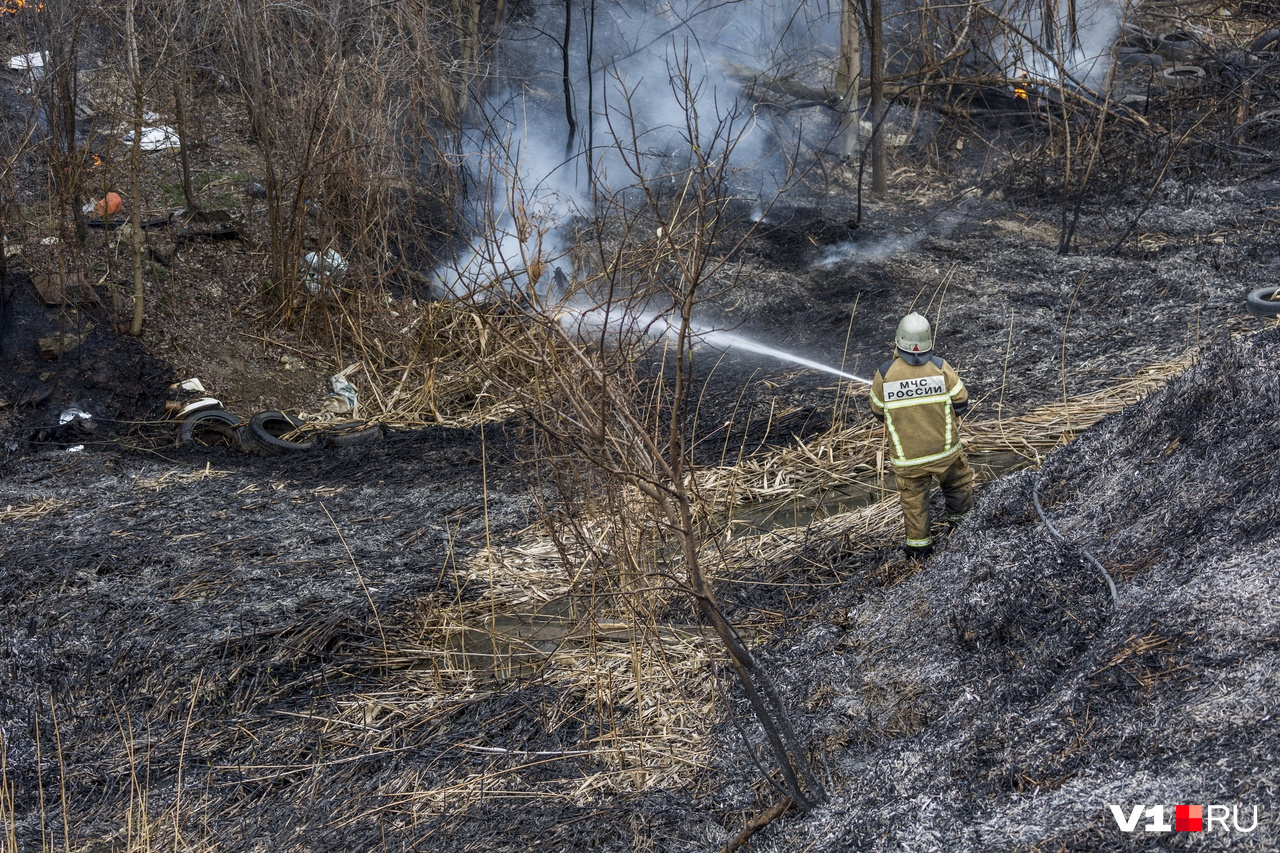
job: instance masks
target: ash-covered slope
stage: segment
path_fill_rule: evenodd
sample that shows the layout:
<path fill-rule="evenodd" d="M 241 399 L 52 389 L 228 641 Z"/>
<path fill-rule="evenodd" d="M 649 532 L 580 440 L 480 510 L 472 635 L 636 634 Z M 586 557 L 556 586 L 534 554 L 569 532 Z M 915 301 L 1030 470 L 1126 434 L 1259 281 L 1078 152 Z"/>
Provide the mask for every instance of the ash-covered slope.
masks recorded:
<path fill-rule="evenodd" d="M 784 656 L 812 661 L 797 692 L 827 697 L 812 723 L 829 741 L 847 742 L 829 758 L 834 778 L 831 803 L 811 815 L 778 822 L 756 850 L 1280 849 L 1280 726 L 1280 417 L 1279 328 L 1227 343 L 1151 398 L 1103 422 L 1050 458 L 1042 470 L 1009 477 L 982 494 L 978 509 L 920 574 L 848 607 L 834 601 L 832 611 L 849 613 L 843 629 L 828 625 L 809 629 Z M 1134 807 L 1164 805 L 1167 823 L 1174 824 L 1174 805 L 1225 805 L 1243 828 L 1207 824 L 1201 832 L 1148 832 L 1146 813 L 1129 834 L 1117 827 L 1111 803 L 1128 818 Z M 1081 557 L 1081 547 L 1090 550 L 1115 577 L 1119 599 L 1113 604 L 1103 577 Z M 1069 544 L 1056 545 L 1036 513 L 1031 494 L 1037 481 L 1045 513 Z"/>

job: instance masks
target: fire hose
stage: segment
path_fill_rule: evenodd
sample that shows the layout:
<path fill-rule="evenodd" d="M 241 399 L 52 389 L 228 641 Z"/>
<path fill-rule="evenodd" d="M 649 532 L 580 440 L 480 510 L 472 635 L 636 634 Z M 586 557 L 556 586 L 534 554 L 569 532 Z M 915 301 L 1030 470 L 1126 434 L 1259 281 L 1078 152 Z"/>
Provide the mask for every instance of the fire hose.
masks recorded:
<path fill-rule="evenodd" d="M 1037 478 L 1034 485 L 1032 494 L 1034 506 L 1039 517 L 1055 541 L 1065 548 L 1068 544 L 1064 538 L 1046 516 L 1040 501 L 1039 494 L 1041 479 Z M 1081 553 L 1097 570 L 1105 580 L 1109 589 L 1113 605 L 1118 604 L 1118 595 L 1116 586 L 1111 576 L 1098 560 L 1086 549 L 1081 548 Z"/>

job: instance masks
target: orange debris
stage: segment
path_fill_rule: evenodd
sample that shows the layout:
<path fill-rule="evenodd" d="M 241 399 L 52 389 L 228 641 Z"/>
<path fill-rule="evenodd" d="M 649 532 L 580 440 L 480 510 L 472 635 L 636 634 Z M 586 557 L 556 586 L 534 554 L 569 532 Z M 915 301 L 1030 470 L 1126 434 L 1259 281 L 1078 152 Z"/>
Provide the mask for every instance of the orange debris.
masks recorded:
<path fill-rule="evenodd" d="M 106 194 L 105 198 L 94 203 L 93 208 L 93 213 L 100 217 L 118 214 L 123 208 L 123 202 L 121 196 L 113 191 Z"/>

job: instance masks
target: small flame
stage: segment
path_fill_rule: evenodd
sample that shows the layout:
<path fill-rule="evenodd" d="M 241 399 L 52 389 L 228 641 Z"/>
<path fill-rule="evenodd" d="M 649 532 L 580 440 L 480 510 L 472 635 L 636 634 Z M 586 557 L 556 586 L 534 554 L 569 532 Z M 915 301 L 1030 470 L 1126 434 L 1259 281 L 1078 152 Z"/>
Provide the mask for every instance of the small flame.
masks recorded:
<path fill-rule="evenodd" d="M 37 12 L 44 10 L 44 3 L 32 3 L 27 0 L 0 0 L 0 14 L 15 15 L 23 9 L 28 7 Z"/>

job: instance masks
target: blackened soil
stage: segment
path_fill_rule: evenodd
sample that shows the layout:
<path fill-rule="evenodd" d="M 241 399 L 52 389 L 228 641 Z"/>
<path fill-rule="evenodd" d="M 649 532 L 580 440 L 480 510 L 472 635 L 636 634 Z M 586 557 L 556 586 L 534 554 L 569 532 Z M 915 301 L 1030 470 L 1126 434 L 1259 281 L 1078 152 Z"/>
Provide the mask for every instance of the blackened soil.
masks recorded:
<path fill-rule="evenodd" d="M 431 430 L 392 436 L 376 444 L 290 459 L 259 459 L 224 450 L 91 448 L 75 453 L 52 445 L 10 460 L 4 469 L 4 505 L 40 509 L 33 517 L 5 520 L 0 573 L 5 626 L 0 653 L 0 723 L 13 779 L 17 779 L 20 837 L 28 837 L 37 803 L 35 710 L 55 705 L 64 740 L 86 750 L 74 763 L 73 778 L 127 797 L 129 779 L 101 763 L 133 719 L 149 731 L 138 736 L 176 743 L 171 689 L 192 690 L 202 708 L 221 708 L 191 755 L 196 764 L 256 763 L 254 743 L 277 738 L 270 721 L 305 712 L 323 692 L 332 663 L 387 627 L 409 622 L 414 603 L 451 579 L 449 569 L 492 536 L 500 538 L 533 521 L 529 489 L 511 463 L 512 443 L 499 427 L 481 431 Z M 108 834 L 119 826 L 108 811 L 90 816 L 79 832 Z M 253 784 L 233 797 L 266 795 Z M 242 745 L 233 733 L 250 732 Z"/>
<path fill-rule="evenodd" d="M 548 709 L 576 701 L 533 684 L 514 686 L 443 715 L 417 707 L 354 737 L 324 718 L 333 703 L 395 689 L 411 676 L 379 661 L 379 637 L 405 638 L 421 620 L 414 607 L 440 588 L 475 594 L 452 568 L 486 541 L 505 541 L 536 518 L 536 483 L 522 466 L 518 422 L 479 430 L 425 429 L 366 446 L 284 458 L 255 458 L 221 449 L 176 448 L 162 409 L 168 383 L 182 376 L 87 308 L 72 316 L 37 304 L 28 279 L 17 276 L 5 340 L 0 488 L 0 718 L 20 840 L 41 838 L 38 778 L 51 791 L 63 770 L 78 839 L 100 839 L 119 833 L 131 791 L 129 749 L 145 751 L 152 807 L 162 810 L 183 790 L 207 792 L 200 824 L 251 849 L 634 849 L 693 850 L 715 846 L 770 800 L 733 730 L 718 741 L 722 777 L 701 779 L 687 790 L 650 792 L 631 801 L 494 801 L 412 822 L 371 810 L 409 783 L 428 788 L 439 769 L 510 769 L 489 754 L 458 749 L 464 740 L 515 750 L 568 750 L 595 733 L 585 721 L 548 726 Z M 849 198 L 826 199 L 780 218 L 731 260 L 734 284 L 707 309 L 710 322 L 866 377 L 885 358 L 897 318 L 914 306 L 936 322 L 939 351 L 957 366 L 976 399 L 974 417 L 991 418 L 1098 388 L 1141 367 L 1264 325 L 1242 313 L 1246 290 L 1275 279 L 1273 184 L 1183 189 L 1170 185 L 1144 213 L 1133 238 L 1115 254 L 1104 251 L 1140 212 L 1138 202 L 1086 212 L 1077 254 L 1057 254 L 1058 210 L 1027 209 L 982 194 L 882 204 L 851 233 Z M 695 346 L 698 454 L 704 465 L 864 417 L 859 397 L 850 408 L 835 377 L 743 353 Z M 823 685 L 802 680 L 811 654 L 830 654 L 839 628 L 826 620 L 804 639 L 766 652 L 799 703 L 816 702 Z M 95 323 L 82 349 L 51 363 L 37 357 L 32 342 L 60 324 L 80 327 Z M 72 403 L 93 412 L 94 430 L 58 423 Z M 597 772 L 588 759 L 567 757 L 553 769 L 561 777 Z M 803 616 L 815 600 L 798 590 L 783 601 L 789 617 Z M 535 791 L 551 768 L 506 773 Z M 841 568 L 853 576 L 880 572 L 880 555 Z M 814 729 L 838 742 L 833 714 Z M 65 754 L 55 759 L 54 713 Z M 806 842 L 822 834 L 822 823 L 803 828 Z M 736 592 L 733 601 L 750 611 L 751 593 Z"/>

